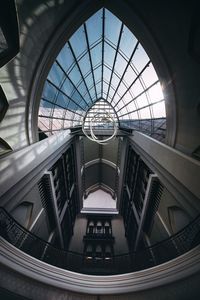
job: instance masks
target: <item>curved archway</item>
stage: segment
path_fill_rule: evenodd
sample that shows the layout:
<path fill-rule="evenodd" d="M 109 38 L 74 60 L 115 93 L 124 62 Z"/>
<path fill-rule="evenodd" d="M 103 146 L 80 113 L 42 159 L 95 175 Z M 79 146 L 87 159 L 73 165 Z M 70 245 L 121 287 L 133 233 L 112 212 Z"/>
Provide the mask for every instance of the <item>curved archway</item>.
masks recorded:
<path fill-rule="evenodd" d="M 147 127 L 150 128 L 151 132 L 156 128 L 161 129 L 162 133 L 161 135 L 163 136 L 163 129 L 165 132 L 165 120 L 163 123 L 163 118 L 159 119 L 157 113 L 157 121 L 152 123 L 153 112 L 152 107 L 160 105 L 160 100 L 162 104 L 163 99 L 156 101 L 153 100 L 152 104 L 149 103 L 149 94 L 153 93 L 155 95 L 158 84 L 159 86 L 159 81 L 157 80 L 145 89 L 145 84 L 143 87 L 144 92 L 140 92 L 134 97 L 130 95 L 129 100 L 124 101 L 120 97 L 118 94 L 118 100 L 115 100 L 115 105 L 119 105 L 119 102 L 124 103 L 118 109 L 123 119 L 123 125 L 127 125 L 126 115 L 128 115 L 130 121 L 130 112 L 131 114 L 131 120 L 137 120 L 131 123 L 129 121 L 128 125 L 137 129 L 142 130 L 146 130 Z M 44 128 L 47 127 L 47 132 L 49 132 L 48 127 L 50 123 L 51 129 L 52 131 L 52 117 L 55 111 L 55 120 L 57 124 L 53 129 L 57 131 L 58 129 L 66 128 L 65 125 L 70 126 L 69 122 L 72 118 L 68 116 L 73 114 L 74 122 L 78 125 L 80 121 L 84 114 L 85 108 L 88 107 L 87 100 L 86 102 L 83 96 L 82 99 L 78 104 L 74 102 L 72 98 L 69 99 L 69 95 L 62 91 L 64 81 L 66 81 L 66 73 L 65 76 L 65 80 L 60 80 L 61 86 L 57 89 L 56 84 L 51 87 L 51 93 L 55 95 L 54 100 L 42 99 L 41 105 L 42 111 L 46 104 L 46 109 L 50 111 L 48 113 L 45 117 L 44 111 L 40 115 L 43 121 Z M 141 37 L 142 44 L 145 46 L 145 51 L 147 48 L 148 55 L 150 54 L 153 59 L 153 61 L 156 56 L 157 60 L 157 64 L 155 59 L 154 64 L 155 62 L 155 66 L 159 65 L 163 66 L 158 68 L 160 75 L 161 73 L 161 78 L 165 78 L 169 75 L 163 59 L 152 37 L 145 26 L 133 11 L 133 23 L 135 20 L 135 26 L 134 30 L 139 38 Z M 104 6 L 120 17 L 120 19 L 116 18 L 121 25 L 125 28 L 127 32 L 131 32 L 134 26 L 132 24 L 125 22 L 126 18 L 126 13 L 129 14 L 128 6 L 125 4 L 123 5 L 120 0 L 113 6 L 107 1 L 103 3 L 98 1 L 99 5 L 96 8 L 97 11 L 100 6 Z M 73 26 L 70 26 L 70 28 L 62 28 L 62 33 L 57 34 L 63 38 L 59 38 L 55 37 L 56 43 L 63 45 L 67 38 L 71 40 L 73 36 L 80 35 L 80 28 L 83 28 L 83 30 L 87 30 L 86 27 L 87 21 L 82 25 L 79 23 L 83 20 L 87 20 L 87 18 L 92 12 L 94 15 L 88 19 L 89 20 L 96 14 L 99 12 L 95 13 L 94 12 L 96 9 L 91 4 L 88 13 L 84 10 L 82 11 L 80 20 L 78 25 L 77 22 L 75 28 L 79 27 L 77 25 L 81 26 L 74 35 L 71 35 L 72 30 Z M 167 96 L 167 108 L 166 106 L 167 114 L 167 118 L 173 119 L 173 121 L 168 122 L 167 128 L 166 139 L 166 143 L 173 144 L 175 137 L 175 117 L 174 112 L 175 114 L 174 104 L 169 106 L 168 104 L 169 100 Z M 61 61 L 62 60 L 58 61 L 59 53 L 58 49 L 51 49 L 51 52 L 58 54 L 57 59 L 56 65 L 60 72 L 67 73 L 63 69 L 61 65 Z M 66 100 L 71 102 L 73 104 L 71 110 L 69 105 L 68 114 L 64 113 L 65 107 L 59 104 Z M 87 88 L 86 79 L 81 75 L 82 79 L 79 84 L 79 87 L 84 85 L 88 93 L 90 100 L 91 96 L 89 86 Z M 115 62 L 112 67 L 110 71 L 112 75 L 107 82 L 109 82 L 108 86 L 108 90 L 110 90 L 112 78 L 111 80 L 112 76 L 116 76 L 115 66 L 116 62 Z M 84 55 L 81 56 L 82 62 L 84 57 L 88 56 L 92 67 L 91 58 L 91 50 L 89 51 L 87 50 Z M 125 81 L 123 82 L 124 90 L 123 96 L 127 96 L 127 94 L 131 88 L 130 86 L 125 88 L 126 84 Z M 77 61 L 77 57 L 71 43 L 69 47 L 72 51 L 71 53 L 74 59 Z M 149 68 L 149 63 L 147 63 L 144 68 L 143 72 L 138 74 L 139 77 L 136 76 L 136 82 L 140 78 L 142 73 Z M 92 81 L 94 81 L 94 71 L 92 68 L 88 76 L 90 75 Z M 43 83 L 47 74 L 48 70 L 46 69 L 45 73 L 42 74 L 43 79 Z M 42 92 L 41 87 L 41 79 L 40 82 L 40 88 L 37 97 L 40 96 Z M 36 117 L 38 104 L 36 104 L 35 115 L 33 119 L 36 121 Z M 174 99 L 171 100 L 173 92 L 171 91 L 166 94 L 170 94 L 170 100 L 172 103 Z M 76 87 L 76 94 L 79 94 L 78 97 L 80 98 L 80 91 Z M 141 125 L 140 123 L 141 117 L 144 121 L 144 125 Z M 53 59 L 51 57 L 51 62 L 48 58 L 48 64 L 53 63 Z M 62 116 L 56 116 L 56 114 L 61 112 L 62 108 Z M 122 37 L 118 36 L 118 45 Z M 99 84 L 104 84 L 105 80 L 104 81 L 100 80 Z M 138 105 L 135 104 L 141 99 L 141 103 Z M 172 108 L 173 113 L 169 111 L 168 107 Z M 141 105 L 142 101 L 144 104 L 146 100 L 147 105 Z M 118 80 L 122 85 L 122 79 L 122 78 Z M 85 46 L 89 50 L 87 42 Z M 136 43 L 136 47 L 135 52 L 139 44 Z M 61 52 L 66 50 L 64 46 Z M 125 58 L 125 56 L 121 56 L 121 60 Z M 162 72 L 166 74 L 168 74 L 164 76 L 162 76 Z M 96 93 L 94 85 L 93 87 L 94 93 Z M 37 131 L 34 123 L 34 127 L 34 131 Z M 122 23 L 123 22 L 129 26 L 127 27 Z M 120 75 L 125 76 L 126 72 Z M 76 112 L 73 106 L 76 105 Z M 64 40 L 64 30 L 66 35 Z M 49 81 L 45 84 L 49 85 L 50 83 Z M 80 65 L 75 65 L 78 66 L 80 72 Z M 36 133 L 32 132 L 35 136 L 36 139 Z M 120 52 L 118 48 L 118 57 Z M 123 106 L 126 109 L 123 112 Z M 149 108 L 149 117 L 147 111 Z M 119 15 L 119 7 L 121 12 Z M 115 16 L 107 10 L 111 15 Z M 115 49 L 116 49 L 117 45 L 114 45 Z M 108 66 L 104 66 L 105 70 Z M 51 72 L 55 72 L 53 68 Z M 115 86 L 119 89 L 119 85 Z M 162 64 L 159 63 L 162 59 Z M 129 65 L 128 63 L 127 68 L 128 70 Z M 146 42 L 144 41 L 146 36 Z M 109 43 L 107 47 L 110 47 Z M 143 84 L 141 81 L 141 87 Z M 163 81 L 162 83 L 163 87 L 164 85 Z M 147 97 L 145 101 L 144 97 Z M 116 59 L 116 54 L 114 59 Z M 58 97 L 59 93 L 61 95 Z M 46 101 L 44 105 L 44 100 Z M 133 108 L 133 103 L 135 108 Z M 161 109 L 159 107 L 158 111 Z M 140 116 L 142 112 L 142 117 Z M 148 42 L 151 40 L 151 43 Z M 55 57 L 55 54 L 52 56 Z M 160 95 L 161 97 L 162 91 Z M 150 52 L 149 47 L 151 50 Z M 98 67 L 101 68 L 102 66 Z M 154 53 L 154 55 L 151 54 Z"/>

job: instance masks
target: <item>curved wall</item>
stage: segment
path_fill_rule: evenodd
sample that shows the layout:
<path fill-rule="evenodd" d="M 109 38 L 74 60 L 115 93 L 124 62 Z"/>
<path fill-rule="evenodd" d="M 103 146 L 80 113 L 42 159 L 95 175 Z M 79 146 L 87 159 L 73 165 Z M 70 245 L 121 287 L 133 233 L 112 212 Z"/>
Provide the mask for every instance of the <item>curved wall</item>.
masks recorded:
<path fill-rule="evenodd" d="M 30 296 L 34 299 L 41 299 L 41 292 L 44 299 L 54 299 L 55 295 L 60 295 L 65 294 L 64 299 L 68 299 L 69 295 L 73 295 L 74 299 L 82 299 L 84 293 L 88 300 L 91 294 L 92 299 L 132 299 L 148 299 L 152 300 L 157 298 L 162 300 L 170 298 L 171 300 L 195 298 L 198 294 L 198 285 L 200 257 L 199 246 L 187 253 L 169 262 L 163 264 L 159 266 L 138 272 L 112 276 L 93 276 L 76 273 L 60 269 L 39 261 L 27 255 L 9 244 L 2 239 L 0 249 L 3 252 L 1 274 L 3 288 L 11 289 L 24 296 Z M 5 270 L 4 264 L 10 267 Z M 12 281 L 12 285 L 8 284 Z"/>

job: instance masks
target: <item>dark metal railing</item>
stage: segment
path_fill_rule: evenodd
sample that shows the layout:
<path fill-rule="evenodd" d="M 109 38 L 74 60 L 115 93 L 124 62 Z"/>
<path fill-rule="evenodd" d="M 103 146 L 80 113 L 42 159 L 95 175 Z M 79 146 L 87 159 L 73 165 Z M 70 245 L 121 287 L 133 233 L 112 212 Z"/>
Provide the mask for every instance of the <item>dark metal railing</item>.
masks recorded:
<path fill-rule="evenodd" d="M 28 254 L 40 260 L 61 268 L 77 272 L 89 274 L 102 275 L 122 274 L 124 273 L 137 271 L 158 265 L 177 257 L 178 256 L 185 253 L 196 246 L 200 243 L 200 215 L 184 228 L 174 235 L 165 240 L 158 243 L 150 247 L 142 249 L 140 251 L 107 257 L 96 256 L 96 257 L 84 255 L 85 254 L 66 251 L 56 248 L 30 232 L 24 228 L 17 222 L 2 208 L 0 208 L 0 236 L 19 249 Z"/>

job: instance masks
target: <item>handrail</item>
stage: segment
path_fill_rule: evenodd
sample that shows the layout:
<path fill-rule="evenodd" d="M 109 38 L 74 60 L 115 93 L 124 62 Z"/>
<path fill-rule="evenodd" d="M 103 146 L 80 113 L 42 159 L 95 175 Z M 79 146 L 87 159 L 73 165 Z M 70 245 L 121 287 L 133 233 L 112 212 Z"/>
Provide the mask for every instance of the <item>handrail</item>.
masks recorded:
<path fill-rule="evenodd" d="M 160 242 L 136 252 L 124 253 L 105 258 L 97 257 L 88 257 L 82 253 L 62 250 L 55 247 L 27 230 L 11 217 L 4 208 L 0 207 L 0 236 L 1 236 L 10 243 L 24 252 L 40 260 L 58 267 L 72 271 L 88 274 L 103 275 L 121 274 L 146 269 L 163 263 L 179 256 L 185 253 L 196 246 L 200 243 L 200 214 L 194 220 L 181 230 L 172 236 Z"/>

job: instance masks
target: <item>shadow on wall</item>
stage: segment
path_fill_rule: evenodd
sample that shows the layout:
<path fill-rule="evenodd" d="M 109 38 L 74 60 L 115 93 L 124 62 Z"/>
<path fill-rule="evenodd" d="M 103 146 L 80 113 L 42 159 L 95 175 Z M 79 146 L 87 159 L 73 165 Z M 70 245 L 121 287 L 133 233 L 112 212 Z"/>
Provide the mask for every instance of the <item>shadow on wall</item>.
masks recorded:
<path fill-rule="evenodd" d="M 17 150 L 26 146 L 29 145 L 28 126 L 26 117 L 29 99 L 29 90 L 31 86 L 33 78 L 32 78 L 38 63 L 40 56 L 44 49 L 46 43 L 54 30 L 66 12 L 73 5 L 66 5 L 64 0 L 46 1 L 37 0 L 35 1 L 17 1 L 17 10 L 19 22 L 20 40 L 20 52 L 16 57 L 1 69 L 0 74 L 0 80 L 5 94 L 8 101 L 9 107 L 5 116 L 0 125 L 0 136 L 13 150 Z M 13 30 L 14 30 L 10 23 L 10 17 L 9 22 L 5 27 L 7 29 L 9 40 L 14 35 Z M 13 16 L 13 9 L 10 9 L 9 13 Z M 0 11 L 5 12 L 5 9 Z M 62 8 L 65 5 L 65 9 Z"/>

